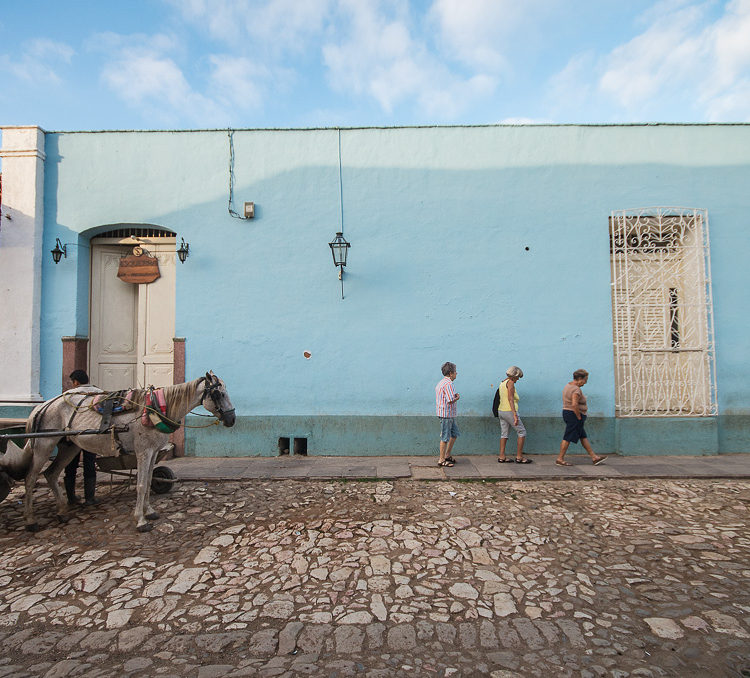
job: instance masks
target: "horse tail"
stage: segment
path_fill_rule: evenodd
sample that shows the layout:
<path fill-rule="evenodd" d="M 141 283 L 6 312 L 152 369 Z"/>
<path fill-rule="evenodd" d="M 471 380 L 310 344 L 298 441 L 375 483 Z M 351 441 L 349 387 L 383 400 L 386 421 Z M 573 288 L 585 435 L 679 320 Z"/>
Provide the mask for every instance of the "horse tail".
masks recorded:
<path fill-rule="evenodd" d="M 17 481 L 25 478 L 32 463 L 33 457 L 33 452 L 30 445 L 25 445 L 23 449 L 19 447 L 9 439 L 7 446 L 6 453 L 0 457 L 0 472 L 4 472 L 8 476 Z"/>

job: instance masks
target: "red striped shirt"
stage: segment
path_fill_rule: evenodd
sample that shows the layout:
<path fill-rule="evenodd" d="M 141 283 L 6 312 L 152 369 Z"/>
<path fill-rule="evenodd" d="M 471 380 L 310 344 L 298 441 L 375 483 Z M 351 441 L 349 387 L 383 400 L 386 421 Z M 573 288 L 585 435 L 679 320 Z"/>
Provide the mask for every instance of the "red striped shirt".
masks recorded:
<path fill-rule="evenodd" d="M 437 416 L 441 418 L 450 418 L 456 416 L 456 395 L 453 386 L 452 380 L 446 376 L 439 382 L 435 388 L 436 396 L 436 408 Z"/>

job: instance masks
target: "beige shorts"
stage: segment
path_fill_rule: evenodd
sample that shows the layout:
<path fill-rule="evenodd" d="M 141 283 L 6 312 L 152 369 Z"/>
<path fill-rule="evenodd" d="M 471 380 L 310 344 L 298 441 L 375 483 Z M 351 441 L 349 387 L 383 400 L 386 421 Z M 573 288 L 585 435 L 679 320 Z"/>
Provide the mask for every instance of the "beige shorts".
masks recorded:
<path fill-rule="evenodd" d="M 526 430 L 519 416 L 517 425 L 513 425 L 513 413 L 509 411 L 498 411 L 498 417 L 501 428 L 501 438 L 508 438 L 511 426 L 516 432 L 518 437 L 526 437 Z"/>

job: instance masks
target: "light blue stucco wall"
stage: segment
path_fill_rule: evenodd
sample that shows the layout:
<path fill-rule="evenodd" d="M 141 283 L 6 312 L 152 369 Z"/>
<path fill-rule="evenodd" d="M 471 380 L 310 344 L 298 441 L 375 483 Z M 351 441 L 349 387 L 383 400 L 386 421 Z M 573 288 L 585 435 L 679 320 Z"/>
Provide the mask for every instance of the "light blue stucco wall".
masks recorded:
<path fill-rule="evenodd" d="M 748 391 L 746 292 L 749 287 L 750 125 L 638 125 L 630 126 L 519 126 L 346 129 L 340 131 L 344 232 L 351 244 L 343 301 L 327 243 L 340 228 L 338 129 L 235 131 L 235 208 L 254 200 L 256 219 L 236 220 L 227 215 L 229 149 L 227 131 L 47 133 L 45 172 L 45 251 L 53 248 L 56 237 L 79 244 L 59 266 L 43 258 L 42 390 L 47 398 L 59 392 L 62 336 L 88 335 L 89 238 L 114 223 L 154 224 L 174 231 L 190 243 L 190 259 L 177 270 L 176 335 L 186 337 L 188 379 L 211 369 L 226 379 L 241 422 L 234 431 L 188 432 L 190 454 L 274 454 L 277 437 L 303 431 L 313 454 L 432 452 L 434 389 L 444 360 L 457 362 L 464 450 L 479 453 L 495 450 L 497 434 L 488 406 L 507 365 L 520 364 L 526 375 L 518 386 L 532 450 L 554 452 L 559 440 L 560 390 L 575 368 L 584 367 L 592 374 L 586 389 L 602 449 L 641 453 L 656 438 L 669 439 L 669 451 L 745 451 L 750 422 Z M 658 204 L 709 209 L 720 418 L 701 421 L 699 434 L 683 421 L 650 422 L 646 427 L 615 421 L 611 317 L 608 221 L 611 210 Z"/>

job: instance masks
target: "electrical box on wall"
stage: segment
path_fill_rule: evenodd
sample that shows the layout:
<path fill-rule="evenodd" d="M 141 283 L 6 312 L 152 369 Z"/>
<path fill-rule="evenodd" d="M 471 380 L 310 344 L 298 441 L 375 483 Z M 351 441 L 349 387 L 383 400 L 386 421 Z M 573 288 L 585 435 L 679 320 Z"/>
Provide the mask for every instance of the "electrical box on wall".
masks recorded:
<path fill-rule="evenodd" d="M 254 202 L 244 202 L 244 219 L 250 219 L 254 218 L 255 214 L 255 207 Z"/>

